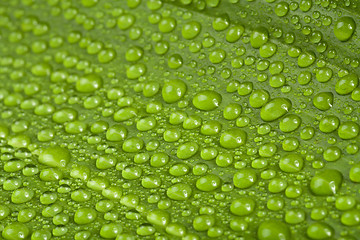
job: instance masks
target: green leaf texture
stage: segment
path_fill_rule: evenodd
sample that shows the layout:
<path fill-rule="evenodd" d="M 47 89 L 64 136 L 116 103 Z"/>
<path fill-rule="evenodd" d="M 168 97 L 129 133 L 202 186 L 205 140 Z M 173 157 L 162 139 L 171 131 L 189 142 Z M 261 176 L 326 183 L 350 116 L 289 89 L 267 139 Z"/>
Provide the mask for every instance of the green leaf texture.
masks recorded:
<path fill-rule="evenodd" d="M 228 239 L 237 240 L 360 240 L 360 204 L 359 101 L 360 3 L 356 0 L 98 0 L 1 0 L 0 8 L 0 239 L 21 240 L 73 239 L 78 240 L 114 239 L 119 240 L 141 239 L 172 240 Z"/>

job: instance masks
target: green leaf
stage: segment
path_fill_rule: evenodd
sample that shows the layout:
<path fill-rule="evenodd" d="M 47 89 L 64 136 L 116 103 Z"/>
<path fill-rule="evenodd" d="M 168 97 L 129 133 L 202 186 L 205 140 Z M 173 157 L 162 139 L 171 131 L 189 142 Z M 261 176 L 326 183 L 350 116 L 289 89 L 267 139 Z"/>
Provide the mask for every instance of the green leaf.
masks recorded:
<path fill-rule="evenodd" d="M 261 240 L 318 239 L 357 239 L 360 224 L 358 199 L 360 178 L 359 155 L 359 104 L 360 98 L 359 75 L 359 48 L 360 4 L 355 0 L 49 0 L 1 0 L 0 5 L 0 186 L 0 233 L 5 240 L 32 239 L 89 239 L 257 239 Z"/>

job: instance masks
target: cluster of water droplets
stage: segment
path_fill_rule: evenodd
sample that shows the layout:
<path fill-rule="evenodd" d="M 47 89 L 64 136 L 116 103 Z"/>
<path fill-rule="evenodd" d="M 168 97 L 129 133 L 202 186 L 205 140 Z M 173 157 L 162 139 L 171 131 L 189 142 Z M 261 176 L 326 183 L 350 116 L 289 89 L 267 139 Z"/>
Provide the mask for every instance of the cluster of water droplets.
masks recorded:
<path fill-rule="evenodd" d="M 1 50 L 0 65 L 0 187 L 0 231 L 5 240 L 88 239 L 223 239 L 258 239 L 262 240 L 315 239 L 331 239 L 352 240 L 359 234 L 360 210 L 358 185 L 360 181 L 358 105 L 360 97 L 357 69 L 359 65 L 356 26 L 359 17 L 350 16 L 360 8 L 356 1 L 301 0 L 292 2 L 269 0 L 264 1 L 212 0 L 129 0 L 125 1 L 75 0 L 8 0 L 0 3 Z"/>

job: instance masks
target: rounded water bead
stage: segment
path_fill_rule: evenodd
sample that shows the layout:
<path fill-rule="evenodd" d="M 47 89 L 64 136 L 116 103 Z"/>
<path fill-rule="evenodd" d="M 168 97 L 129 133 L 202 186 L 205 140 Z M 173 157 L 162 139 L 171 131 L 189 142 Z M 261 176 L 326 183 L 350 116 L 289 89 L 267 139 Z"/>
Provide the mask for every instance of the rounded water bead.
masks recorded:
<path fill-rule="evenodd" d="M 355 73 L 351 73 L 343 77 L 338 80 L 335 86 L 335 91 L 340 95 L 345 95 L 349 94 L 354 90 L 355 90 L 359 83 L 358 77 Z"/>
<path fill-rule="evenodd" d="M 223 111 L 223 117 L 228 120 L 233 120 L 237 118 L 241 113 L 242 112 L 242 108 L 241 105 L 235 103 L 231 103 L 227 105 Z"/>
<path fill-rule="evenodd" d="M 280 221 L 276 220 L 271 220 L 273 221 L 265 221 L 260 224 L 257 231 L 257 235 L 259 240 L 288 240 L 292 239 L 291 232 L 288 226 L 284 223 Z"/>
<path fill-rule="evenodd" d="M 14 222 L 16 223 L 11 223 L 5 226 L 2 231 L 2 237 L 7 240 L 17 240 L 28 239 L 29 235 L 30 235 L 31 231 L 29 228 L 29 227 L 22 223 L 18 223 Z"/>
<path fill-rule="evenodd" d="M 245 30 L 245 28 L 241 25 L 236 25 L 229 28 L 226 34 L 226 41 L 233 43 L 240 39 L 240 38 L 243 34 Z"/>
<path fill-rule="evenodd" d="M 35 194 L 34 190 L 27 188 L 19 188 L 12 192 L 11 198 L 11 202 L 15 203 L 16 204 L 20 204 L 28 202 L 32 200 L 35 195 Z"/>
<path fill-rule="evenodd" d="M 221 103 L 222 102 L 222 98 L 220 94 L 214 91 L 206 90 L 204 91 L 198 92 L 193 98 L 192 102 L 195 107 L 200 110 L 207 111 L 213 110 L 217 108 Z"/>
<path fill-rule="evenodd" d="M 340 121 L 338 117 L 331 115 L 329 115 L 320 120 L 319 127 L 320 131 L 325 133 L 329 133 L 334 131 L 339 127 L 340 123 Z"/>
<path fill-rule="evenodd" d="M 347 17 L 342 17 L 337 20 L 334 27 L 334 34 L 338 40 L 342 41 L 346 41 L 350 39 L 352 36 L 356 28 L 356 24 L 353 18 L 351 17 L 349 17 L 345 16 Z"/>
<path fill-rule="evenodd" d="M 221 183 L 221 179 L 217 175 L 211 174 L 210 174 L 199 178 L 196 182 L 196 186 L 199 190 L 207 192 L 213 191 L 220 187 Z"/>
<path fill-rule="evenodd" d="M 231 213 L 238 216 L 245 216 L 250 214 L 253 212 L 254 212 L 256 204 L 254 200 L 252 198 L 248 197 L 242 197 L 232 201 L 230 208 Z"/>
<path fill-rule="evenodd" d="M 349 175 L 350 180 L 356 183 L 359 183 L 360 181 L 360 163 L 357 163 L 355 164 L 350 168 Z"/>
<path fill-rule="evenodd" d="M 193 228 L 197 231 L 203 231 L 210 230 L 208 229 L 215 225 L 215 220 L 214 216 L 208 215 L 199 215 L 201 216 L 196 216 L 193 221 Z"/>
<path fill-rule="evenodd" d="M 185 23 L 182 28 L 182 36 L 186 39 L 191 40 L 189 39 L 193 39 L 200 33 L 201 29 L 201 24 L 198 22 L 194 21 L 190 21 L 190 22 Z"/>
<path fill-rule="evenodd" d="M 356 206 L 356 199 L 352 196 L 339 196 L 341 197 L 337 197 L 335 203 L 335 207 L 340 210 L 343 211 L 351 209 Z"/>
<path fill-rule="evenodd" d="M 66 166 L 70 160 L 70 154 L 68 150 L 62 147 L 56 146 L 54 147 L 50 147 L 44 150 L 39 156 L 39 162 L 48 166 L 53 167 L 57 167 L 62 168 L 66 167 Z"/>
<path fill-rule="evenodd" d="M 313 105 L 318 109 L 324 111 L 328 110 L 333 107 L 333 98 L 334 98 L 332 93 L 330 92 L 323 92 L 316 94 L 313 98 Z"/>
<path fill-rule="evenodd" d="M 93 74 L 89 74 L 79 78 L 79 79 L 76 83 L 76 90 L 82 93 L 89 93 L 93 92 L 102 87 L 102 79 L 99 75 Z"/>
<path fill-rule="evenodd" d="M 358 124 L 354 122 L 350 121 L 346 122 L 344 122 L 339 125 L 338 130 L 338 136 L 343 139 L 347 140 L 348 139 L 352 139 L 358 136 L 359 134 L 360 128 Z"/>
<path fill-rule="evenodd" d="M 250 36 L 250 40 L 251 46 L 255 48 L 259 48 L 268 41 L 269 37 L 269 35 L 268 30 L 264 27 L 260 27 L 253 30 Z"/>
<path fill-rule="evenodd" d="M 305 221 L 306 215 L 304 210 L 295 208 L 296 209 L 291 209 L 286 211 L 285 216 L 285 222 L 291 224 L 298 224 L 304 221 Z"/>
<path fill-rule="evenodd" d="M 182 201 L 186 200 L 190 198 L 192 194 L 192 189 L 188 184 L 184 183 L 177 183 L 168 188 L 166 193 L 169 198 L 175 200 Z"/>
<path fill-rule="evenodd" d="M 175 80 L 171 80 L 165 83 L 162 89 L 162 96 L 165 102 L 169 103 L 173 103 L 179 101 L 185 94 L 187 90 L 187 86 L 186 85 L 182 80 L 176 79 Z"/>
<path fill-rule="evenodd" d="M 343 213 L 341 217 L 341 223 L 347 226 L 356 226 L 360 224 L 360 210 L 356 209 L 352 209 L 354 210 L 349 210 Z"/>
<path fill-rule="evenodd" d="M 298 154 L 289 154 L 284 156 L 280 159 L 279 166 L 282 171 L 290 173 L 297 172 L 301 171 L 304 165 L 302 156 Z"/>
<path fill-rule="evenodd" d="M 298 58 L 298 66 L 302 68 L 308 67 L 314 63 L 316 59 L 316 57 L 314 53 L 310 51 L 306 51 L 302 53 L 301 53 Z"/>
<path fill-rule="evenodd" d="M 292 132 L 299 128 L 302 122 L 302 119 L 297 115 L 293 114 L 289 114 L 282 118 L 279 124 L 279 128 L 282 132 L 289 133 L 287 132 Z"/>
<path fill-rule="evenodd" d="M 338 170 L 332 169 L 327 169 L 318 173 L 313 177 L 312 178 L 310 184 L 310 188 L 313 194 L 319 196 L 326 196 L 335 195 L 340 189 L 343 179 L 343 175 Z"/>
<path fill-rule="evenodd" d="M 91 208 L 78 208 L 80 209 L 76 210 L 74 217 L 74 222 L 77 224 L 84 225 L 82 224 L 87 224 L 91 223 L 95 221 L 97 217 L 97 214 L 95 210 Z"/>
<path fill-rule="evenodd" d="M 252 107 L 257 108 L 259 108 L 263 106 L 269 101 L 270 97 L 269 93 L 267 90 L 261 89 L 257 89 L 252 92 L 249 98 L 249 103 Z"/>
<path fill-rule="evenodd" d="M 243 189 L 248 188 L 254 185 L 257 181 L 257 175 L 255 170 L 248 168 L 244 168 L 246 169 L 242 169 L 235 173 L 233 177 L 233 182 L 235 186 L 235 187 Z"/>
<path fill-rule="evenodd" d="M 275 98 L 262 107 L 261 110 L 260 115 L 262 120 L 267 121 L 273 121 L 281 117 L 291 110 L 292 104 L 290 100 L 286 98 Z"/>
<path fill-rule="evenodd" d="M 220 145 L 225 148 L 230 149 L 237 148 L 245 144 L 247 140 L 247 136 L 246 132 L 238 128 L 231 128 L 233 129 L 229 129 L 223 132 L 220 137 Z"/>
<path fill-rule="evenodd" d="M 318 240 L 327 239 L 331 238 L 334 234 L 334 230 L 331 226 L 326 223 L 318 222 L 316 222 L 309 225 L 306 231 L 307 235 L 310 239 Z"/>

